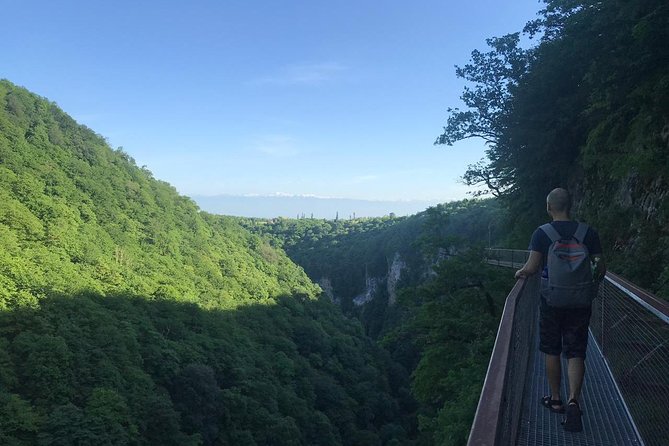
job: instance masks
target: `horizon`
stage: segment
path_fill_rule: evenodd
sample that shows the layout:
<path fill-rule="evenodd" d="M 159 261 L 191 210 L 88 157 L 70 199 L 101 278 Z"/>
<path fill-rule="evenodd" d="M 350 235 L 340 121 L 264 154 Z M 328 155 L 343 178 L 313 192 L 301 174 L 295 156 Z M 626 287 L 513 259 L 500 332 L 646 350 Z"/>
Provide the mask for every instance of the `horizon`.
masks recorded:
<path fill-rule="evenodd" d="M 198 195 L 190 196 L 203 211 L 214 214 L 238 217 L 267 219 L 280 218 L 294 219 L 309 218 L 331 220 L 343 220 L 365 218 L 373 218 L 391 216 L 404 217 L 414 215 L 440 203 L 436 201 L 410 200 L 368 200 L 344 198 L 297 195 L 239 195 L 219 194 L 221 195 L 204 196 Z"/>

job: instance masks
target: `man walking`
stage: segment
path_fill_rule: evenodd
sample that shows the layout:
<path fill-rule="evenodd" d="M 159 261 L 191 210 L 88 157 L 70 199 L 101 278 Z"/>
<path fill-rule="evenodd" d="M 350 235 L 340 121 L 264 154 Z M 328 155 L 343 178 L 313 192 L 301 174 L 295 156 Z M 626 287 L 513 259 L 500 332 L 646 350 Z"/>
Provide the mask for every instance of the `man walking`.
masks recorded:
<path fill-rule="evenodd" d="M 563 423 L 565 431 L 582 432 L 581 410 L 578 402 L 585 373 L 585 360 L 592 299 L 596 293 L 598 283 L 604 277 L 605 271 L 600 240 L 596 231 L 584 224 L 571 220 L 570 215 L 571 200 L 566 189 L 556 188 L 547 195 L 547 211 L 553 221 L 536 229 L 531 237 L 529 258 L 523 267 L 514 274 L 516 278 L 526 277 L 542 270 L 540 313 L 540 351 L 545 352 L 546 372 L 551 393 L 541 399 L 541 404 L 552 412 L 567 413 Z M 560 395 L 561 377 L 560 353 L 567 357 L 569 389 L 568 402 L 565 408 Z"/>

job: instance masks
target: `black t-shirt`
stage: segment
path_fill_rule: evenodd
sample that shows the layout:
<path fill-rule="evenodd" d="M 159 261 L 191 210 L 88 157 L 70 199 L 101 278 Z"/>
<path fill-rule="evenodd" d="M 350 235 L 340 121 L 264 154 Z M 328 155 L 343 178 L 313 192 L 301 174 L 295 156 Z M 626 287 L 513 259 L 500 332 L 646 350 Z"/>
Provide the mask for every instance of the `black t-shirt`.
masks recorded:
<path fill-rule="evenodd" d="M 551 244 L 551 240 L 545 232 L 538 227 L 532 235 L 530 243 L 529 249 L 533 251 L 541 252 L 543 256 L 543 261 L 542 263 L 545 268 L 548 251 Z M 602 252 L 601 243 L 597 231 L 589 227 L 583 242 L 586 246 L 590 255 L 601 254 Z M 563 238 L 571 238 L 575 233 L 579 223 L 575 221 L 554 221 L 550 223 Z"/>

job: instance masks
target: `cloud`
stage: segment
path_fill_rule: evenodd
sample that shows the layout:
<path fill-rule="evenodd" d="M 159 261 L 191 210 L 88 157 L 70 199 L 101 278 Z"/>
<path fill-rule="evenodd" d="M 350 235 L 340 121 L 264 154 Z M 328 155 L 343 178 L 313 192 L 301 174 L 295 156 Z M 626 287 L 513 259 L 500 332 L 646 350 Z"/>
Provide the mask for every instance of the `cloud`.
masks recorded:
<path fill-rule="evenodd" d="M 317 195 L 315 194 L 300 194 L 280 192 L 275 192 L 262 195 L 258 195 L 261 196 L 268 197 L 291 198 L 309 198 L 329 200 L 330 199 L 337 199 L 337 197 Z"/>
<path fill-rule="evenodd" d="M 255 149 L 260 152 L 273 157 L 293 157 L 299 154 L 295 139 L 286 135 L 269 135 L 261 138 L 255 145 Z"/>
<path fill-rule="evenodd" d="M 351 182 L 355 184 L 360 183 L 374 181 L 380 178 L 379 175 L 371 174 L 366 174 L 368 175 L 363 175 L 357 176 L 352 178 Z"/>
<path fill-rule="evenodd" d="M 285 66 L 278 70 L 275 74 L 256 79 L 250 83 L 260 85 L 279 85 L 283 86 L 296 85 L 319 85 L 336 79 L 340 77 L 342 73 L 346 71 L 348 67 L 336 62 L 322 62 L 324 63 L 304 64 L 294 64 Z"/>

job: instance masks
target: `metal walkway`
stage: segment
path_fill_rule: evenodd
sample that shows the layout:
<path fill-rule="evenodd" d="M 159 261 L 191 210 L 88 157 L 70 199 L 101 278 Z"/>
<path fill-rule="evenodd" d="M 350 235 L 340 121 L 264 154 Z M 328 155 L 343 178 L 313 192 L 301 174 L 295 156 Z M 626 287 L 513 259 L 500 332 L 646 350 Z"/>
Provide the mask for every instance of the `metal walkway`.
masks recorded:
<path fill-rule="evenodd" d="M 539 404 L 540 398 L 548 393 L 549 388 L 544 368 L 544 355 L 539 352 L 538 336 L 535 336 L 534 348 L 530 360 L 528 378 L 525 387 L 519 437 L 516 445 L 521 446 L 544 446 L 563 445 L 586 446 L 642 445 L 623 399 L 608 369 L 594 338 L 590 334 L 586 363 L 586 375 L 579 402 L 583 413 L 583 432 L 577 433 L 565 432 L 560 424 L 564 415 L 551 412 Z M 567 364 L 563 357 L 562 364 L 562 377 L 563 389 L 568 381 L 566 376 Z"/>
<path fill-rule="evenodd" d="M 545 374 L 544 355 L 538 351 L 538 278 L 519 280 L 507 299 L 470 436 L 467 446 L 545 446 L 669 446 L 669 333 L 669 305 L 614 274 L 609 274 L 594 304 L 586 363 L 586 375 L 579 403 L 583 412 L 583 433 L 564 432 L 561 422 L 564 415 L 550 412 L 540 404 L 541 397 L 547 394 L 549 388 Z M 488 263 L 515 268 L 521 267 L 527 257 L 527 251 L 498 250 L 488 257 Z M 566 398 L 567 366 L 563 358 L 562 371 L 562 398 Z"/>

